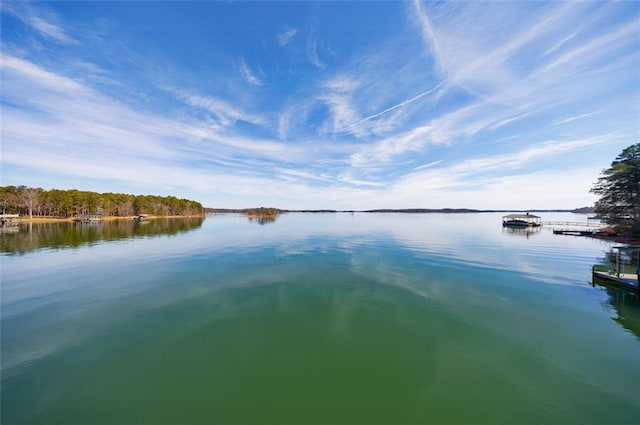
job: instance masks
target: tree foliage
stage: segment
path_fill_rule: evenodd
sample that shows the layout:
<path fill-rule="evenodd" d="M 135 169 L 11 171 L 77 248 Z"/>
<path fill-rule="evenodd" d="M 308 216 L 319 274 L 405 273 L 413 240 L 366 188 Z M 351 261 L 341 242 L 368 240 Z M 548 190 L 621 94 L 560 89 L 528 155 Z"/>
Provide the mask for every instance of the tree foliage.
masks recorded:
<path fill-rule="evenodd" d="M 596 194 L 600 195 L 600 199 L 596 202 L 595 207 L 596 212 L 606 217 L 610 223 L 615 225 L 623 231 L 628 231 L 636 235 L 640 235 L 640 142 L 624 149 L 611 164 L 610 168 L 603 170 L 602 175 L 594 185 L 591 191 Z"/>
<path fill-rule="evenodd" d="M 3 213 L 35 216 L 68 217 L 85 214 L 100 214 L 108 216 L 124 217 L 142 214 L 147 214 L 160 216 L 197 215 L 204 214 L 204 207 L 198 202 L 185 199 L 179 199 L 173 196 L 135 195 L 116 193 L 100 193 L 76 190 L 61 190 L 57 189 L 45 190 L 38 188 L 31 188 L 24 186 L 5 186 L 0 188 L 0 203 Z"/>

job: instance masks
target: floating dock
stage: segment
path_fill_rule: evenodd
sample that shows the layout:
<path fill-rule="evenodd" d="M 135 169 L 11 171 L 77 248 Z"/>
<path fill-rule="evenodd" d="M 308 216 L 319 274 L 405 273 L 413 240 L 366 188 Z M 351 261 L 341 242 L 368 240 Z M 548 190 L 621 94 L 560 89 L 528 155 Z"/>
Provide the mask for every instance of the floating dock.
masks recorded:
<path fill-rule="evenodd" d="M 104 221 L 104 216 L 99 214 L 88 214 L 84 215 L 80 215 L 75 217 L 74 220 L 75 222 L 84 223 L 96 223 Z"/>
<path fill-rule="evenodd" d="M 594 287 L 596 283 L 611 286 L 617 287 L 632 291 L 640 296 L 640 246 L 618 246 L 612 248 L 616 253 L 616 257 L 615 264 L 611 265 L 596 265 L 592 266 L 592 284 Z M 636 254 L 636 258 L 635 273 L 633 273 L 631 267 L 633 264 L 633 254 Z M 625 262 L 626 266 L 623 266 L 622 257 L 629 257 Z M 631 260 L 631 265 L 626 261 Z"/>
<path fill-rule="evenodd" d="M 574 229 L 553 229 L 553 234 L 565 235 L 580 236 L 615 236 L 618 234 L 614 232 L 607 232 L 597 229 L 588 230 Z"/>
<path fill-rule="evenodd" d="M 580 236 L 591 236 L 597 233 L 599 233 L 595 230 L 586 230 L 564 229 L 553 229 L 553 234 L 565 235 Z"/>
<path fill-rule="evenodd" d="M 17 220 L 19 216 L 18 214 L 0 214 L 0 226 L 4 227 L 7 226 L 16 226 L 19 224 Z"/>
<path fill-rule="evenodd" d="M 595 268 L 598 266 L 593 266 L 592 275 L 593 284 L 595 285 L 596 283 L 623 288 L 640 294 L 640 287 L 638 281 L 638 274 L 622 273 L 618 274 L 614 272 L 598 270 Z"/>
<path fill-rule="evenodd" d="M 550 221 L 542 223 L 546 226 L 552 227 L 553 234 L 561 235 L 580 236 L 615 236 L 616 233 L 606 228 L 606 224 L 602 223 L 584 222 L 558 221 Z"/>

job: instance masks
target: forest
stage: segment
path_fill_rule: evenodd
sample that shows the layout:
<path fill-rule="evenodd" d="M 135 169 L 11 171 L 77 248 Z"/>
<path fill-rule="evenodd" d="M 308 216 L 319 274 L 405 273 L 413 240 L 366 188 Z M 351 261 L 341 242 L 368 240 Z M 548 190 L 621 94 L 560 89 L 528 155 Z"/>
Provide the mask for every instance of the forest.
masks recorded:
<path fill-rule="evenodd" d="M 58 217 L 63 218 L 88 214 L 97 214 L 105 216 L 126 217 L 142 214 L 147 214 L 157 216 L 176 216 L 203 215 L 205 211 L 204 207 L 198 202 L 191 200 L 177 198 L 173 196 L 138 195 L 116 193 L 100 193 L 73 189 L 69 190 L 33 188 L 25 186 L 0 186 L 0 205 L 3 214 L 18 214 L 22 216 L 37 217 Z"/>

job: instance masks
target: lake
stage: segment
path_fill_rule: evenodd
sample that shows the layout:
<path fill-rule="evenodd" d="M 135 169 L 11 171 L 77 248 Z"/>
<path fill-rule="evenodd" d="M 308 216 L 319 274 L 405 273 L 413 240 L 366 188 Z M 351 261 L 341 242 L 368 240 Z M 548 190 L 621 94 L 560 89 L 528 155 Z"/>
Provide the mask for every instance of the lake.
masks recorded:
<path fill-rule="evenodd" d="M 212 215 L 203 220 L 162 220 L 92 224 L 22 225 L 18 233 L 0 233 L 1 288 L 2 424 L 183 424 L 187 423 L 372 424 L 434 423 L 547 424 L 630 424 L 640 419 L 640 306 L 635 295 L 591 285 L 591 265 L 603 259 L 613 244 L 596 239 L 555 235 L 546 227 L 531 232 L 504 230 L 498 213 L 458 214 L 289 214 L 272 221 L 252 221 L 238 215 Z M 542 220 L 586 221 L 585 216 L 549 212 Z"/>

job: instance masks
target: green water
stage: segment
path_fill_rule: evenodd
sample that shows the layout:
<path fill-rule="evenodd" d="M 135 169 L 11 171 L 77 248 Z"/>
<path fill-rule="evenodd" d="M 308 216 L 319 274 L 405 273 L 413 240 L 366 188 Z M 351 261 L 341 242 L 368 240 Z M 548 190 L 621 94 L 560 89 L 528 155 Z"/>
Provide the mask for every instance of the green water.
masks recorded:
<path fill-rule="evenodd" d="M 182 225 L 158 222 L 144 231 L 116 231 L 111 222 L 87 227 L 33 228 L 1 236 L 2 258 L 2 424 L 64 424 L 307 423 L 382 424 L 423 423 L 586 424 L 636 423 L 640 415 L 640 305 L 634 295 L 589 285 L 591 264 L 606 256 L 610 243 L 590 239 L 553 235 L 549 229 L 526 233 L 503 230 L 499 214 L 288 214 L 262 225 L 239 216 L 221 215 Z M 558 214 L 544 219 L 585 220 L 580 216 Z"/>

